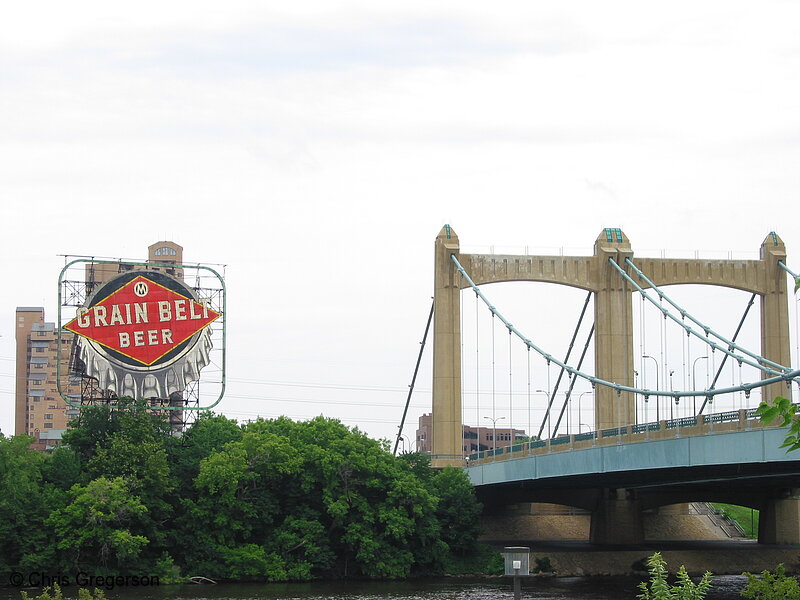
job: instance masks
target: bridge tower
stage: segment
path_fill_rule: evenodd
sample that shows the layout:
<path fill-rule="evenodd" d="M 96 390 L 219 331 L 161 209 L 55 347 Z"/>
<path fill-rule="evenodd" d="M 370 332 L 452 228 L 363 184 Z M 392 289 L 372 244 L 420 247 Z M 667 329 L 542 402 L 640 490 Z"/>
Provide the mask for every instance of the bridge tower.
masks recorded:
<path fill-rule="evenodd" d="M 463 458 L 462 441 L 461 365 L 460 294 L 461 289 L 460 276 L 454 267 L 450 255 L 459 255 L 460 248 L 458 237 L 449 225 L 444 225 L 436 239 L 435 253 L 434 316 L 432 418 L 432 466 L 441 467 L 460 464 Z"/>
<path fill-rule="evenodd" d="M 451 256 L 455 256 L 477 285 L 508 281 L 526 281 L 556 283 L 590 291 L 594 294 L 595 340 L 595 377 L 626 386 L 633 386 L 633 343 L 632 288 L 609 263 L 610 258 L 627 272 L 626 259 L 633 261 L 656 286 L 683 284 L 707 284 L 734 288 L 759 294 L 761 298 L 761 357 L 788 367 L 790 363 L 788 292 L 785 273 L 777 263 L 787 259 L 783 241 L 773 231 L 762 242 L 759 260 L 635 258 L 629 239 L 620 229 L 605 228 L 595 241 L 593 256 L 550 256 L 471 254 L 461 253 L 459 238 L 449 225 L 444 225 L 435 241 L 432 430 L 432 464 L 437 467 L 460 464 L 463 454 L 462 448 L 460 290 L 469 286 L 452 263 Z M 635 416 L 635 400 L 631 393 L 621 393 L 604 386 L 595 386 L 596 429 L 614 428 L 632 423 Z M 791 389 L 781 382 L 765 387 L 765 398 L 791 397 Z M 646 289 L 649 285 L 640 280 L 640 286 Z"/>

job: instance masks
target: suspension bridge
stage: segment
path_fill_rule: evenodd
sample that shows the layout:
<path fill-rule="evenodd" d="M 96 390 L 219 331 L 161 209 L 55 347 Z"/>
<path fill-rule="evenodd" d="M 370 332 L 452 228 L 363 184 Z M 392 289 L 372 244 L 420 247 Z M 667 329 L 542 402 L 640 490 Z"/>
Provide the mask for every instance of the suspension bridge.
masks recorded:
<path fill-rule="evenodd" d="M 436 238 L 435 253 L 433 329 L 432 466 L 465 466 L 484 503 L 498 506 L 519 502 L 549 502 L 591 510 L 591 542 L 603 544 L 626 544 L 642 542 L 641 510 L 689 501 L 721 501 L 761 509 L 759 542 L 800 544 L 800 457 L 779 448 L 786 430 L 765 426 L 755 418 L 750 399 L 754 391 L 761 399 L 792 396 L 792 382 L 800 381 L 800 371 L 791 368 L 788 277 L 798 278 L 786 265 L 786 248 L 774 231 L 761 244 L 758 259 L 690 259 L 635 257 L 629 239 L 620 229 L 605 228 L 595 242 L 592 256 L 471 254 L 462 252 L 457 234 L 446 224 Z M 483 449 L 465 438 L 462 293 L 474 295 L 476 319 L 482 311 L 490 319 L 491 363 L 490 420 L 496 429 L 497 417 L 496 337 L 508 348 L 507 414 L 510 426 L 517 412 L 528 416 L 528 435 Z M 521 281 L 551 283 L 577 288 L 587 293 L 567 352 L 562 357 L 549 353 L 494 306 L 482 289 L 486 284 Z M 727 337 L 684 308 L 665 287 L 687 284 L 719 286 L 745 291 L 751 295 L 735 333 Z M 736 341 L 756 298 L 760 298 L 759 351 L 753 351 Z M 684 382 L 691 380 L 691 389 L 675 389 L 671 370 L 667 387 L 668 334 L 679 341 Z M 661 360 L 645 352 L 645 307 L 659 316 Z M 580 407 L 575 428 L 574 398 L 591 394 L 593 424 L 583 424 Z M 541 423 L 532 424 L 532 397 L 540 392 L 545 398 Z M 544 363 L 546 389 L 536 389 L 531 363 Z M 720 398 L 745 397 L 733 410 L 713 412 Z M 646 385 L 645 358 L 656 366 L 656 387 Z M 709 381 L 698 390 L 695 369 L 703 360 Z M 738 369 L 740 381 L 722 385 L 723 373 Z M 473 398 L 480 418 L 481 384 L 476 381 Z M 512 370 L 515 363 L 524 374 L 515 389 Z M 585 324 L 590 301 L 595 312 L 592 325 Z M 587 355 L 593 355 L 594 368 L 583 366 Z M 581 352 L 575 346 L 581 334 L 586 338 Z M 634 311 L 634 296 L 642 303 Z"/>

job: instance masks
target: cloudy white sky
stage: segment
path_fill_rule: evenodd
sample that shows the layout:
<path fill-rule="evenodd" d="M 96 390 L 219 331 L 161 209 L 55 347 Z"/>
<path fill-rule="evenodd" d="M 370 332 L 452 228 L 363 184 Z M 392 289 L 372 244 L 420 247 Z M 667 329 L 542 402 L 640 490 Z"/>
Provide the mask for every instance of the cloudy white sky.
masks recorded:
<path fill-rule="evenodd" d="M 0 430 L 12 432 L 15 306 L 45 306 L 49 320 L 56 319 L 56 280 L 66 254 L 143 258 L 149 244 L 166 238 L 184 245 L 186 261 L 225 264 L 228 291 L 228 393 L 219 410 L 238 419 L 285 414 L 300 418 L 326 413 L 383 438 L 396 432 L 432 293 L 433 240 L 444 223 L 452 224 L 466 249 L 588 252 L 602 227 L 622 227 L 640 254 L 660 251 L 752 256 L 768 232 L 775 229 L 787 244 L 790 265 L 800 271 L 797 200 L 800 192 L 800 5 L 792 1 L 558 2 L 299 1 L 291 3 L 231 2 L 30 2 L 9 4 L 0 17 L 0 186 L 4 284 L 0 312 Z M 567 344 L 583 294 L 573 295 L 563 323 L 543 304 L 555 353 Z M 413 424 L 429 400 L 429 355 L 409 417 Z M 692 300 L 713 313 L 712 298 L 699 291 Z M 731 331 L 746 301 L 737 299 Z"/>

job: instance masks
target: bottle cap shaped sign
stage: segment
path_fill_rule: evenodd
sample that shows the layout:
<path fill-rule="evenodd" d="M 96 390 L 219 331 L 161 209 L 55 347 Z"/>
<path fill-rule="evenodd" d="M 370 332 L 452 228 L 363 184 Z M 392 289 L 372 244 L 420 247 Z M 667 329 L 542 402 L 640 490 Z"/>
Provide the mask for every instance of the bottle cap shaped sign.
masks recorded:
<path fill-rule="evenodd" d="M 86 375 L 97 378 L 99 388 L 111 390 L 119 396 L 130 396 L 134 398 L 167 398 L 175 392 L 183 392 L 189 382 L 199 379 L 201 369 L 209 363 L 208 356 L 212 346 L 209 327 L 221 315 L 199 299 L 191 288 L 182 281 L 157 271 L 134 271 L 119 275 L 99 287 L 64 328 L 76 334 L 77 357 L 84 367 Z"/>

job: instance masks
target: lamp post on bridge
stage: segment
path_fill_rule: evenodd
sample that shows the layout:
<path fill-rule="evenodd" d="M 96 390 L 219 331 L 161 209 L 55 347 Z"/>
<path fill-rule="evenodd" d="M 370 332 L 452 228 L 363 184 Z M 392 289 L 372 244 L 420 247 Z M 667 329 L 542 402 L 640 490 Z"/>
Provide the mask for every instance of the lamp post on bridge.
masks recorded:
<path fill-rule="evenodd" d="M 484 418 L 492 421 L 493 425 L 493 453 L 492 455 L 494 460 L 497 447 L 496 430 L 496 422 L 506 418 L 503 416 L 497 417 L 493 417 L 485 416 Z"/>
<path fill-rule="evenodd" d="M 656 358 L 652 356 L 648 355 L 643 355 L 642 359 L 643 358 L 647 358 L 653 360 L 655 364 L 656 368 L 656 391 L 659 391 L 659 364 Z M 660 397 L 656 394 L 656 422 L 660 421 L 660 417 L 659 402 Z"/>
<path fill-rule="evenodd" d="M 674 392 L 673 383 L 673 379 L 674 370 L 670 370 L 669 374 L 670 392 Z M 671 402 L 670 405 L 670 420 L 674 420 L 675 417 L 673 413 L 673 408 Z M 677 397 L 675 403 L 677 407 Z"/>
<path fill-rule="evenodd" d="M 582 424 L 581 407 L 581 400 L 584 394 L 590 394 L 594 393 L 590 390 L 591 391 L 586 391 L 582 392 L 579 394 L 578 405 L 578 417 L 579 429 L 579 433 L 581 433 L 580 429 Z"/>
<path fill-rule="evenodd" d="M 550 400 L 550 393 L 542 389 L 538 389 L 534 392 L 544 394 L 546 398 L 546 411 L 547 411 L 545 416 L 547 421 L 548 433 L 548 439 L 550 439 L 550 406 L 549 408 Z"/>
<path fill-rule="evenodd" d="M 697 361 L 704 359 L 706 360 L 710 357 L 706 356 L 697 357 L 693 362 L 692 369 L 692 388 L 693 392 L 696 391 L 696 369 L 695 371 Z M 694 416 L 697 416 L 696 395 L 693 395 L 693 412 Z"/>

